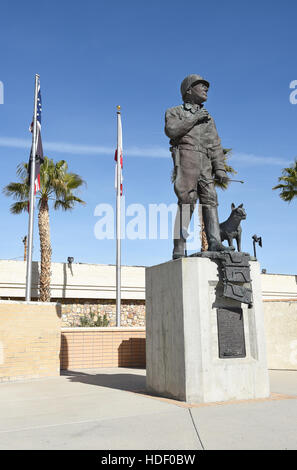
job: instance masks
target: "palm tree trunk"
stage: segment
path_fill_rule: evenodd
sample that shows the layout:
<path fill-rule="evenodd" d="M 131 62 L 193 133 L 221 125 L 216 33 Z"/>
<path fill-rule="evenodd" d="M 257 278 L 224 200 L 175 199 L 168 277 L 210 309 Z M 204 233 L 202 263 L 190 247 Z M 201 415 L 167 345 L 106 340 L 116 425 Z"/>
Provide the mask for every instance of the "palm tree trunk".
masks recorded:
<path fill-rule="evenodd" d="M 208 249 L 208 243 L 206 235 L 205 228 L 202 211 L 202 206 L 203 205 L 199 204 L 198 209 L 200 222 L 201 228 L 200 234 L 201 240 L 201 251 L 207 251 Z"/>
<path fill-rule="evenodd" d="M 44 302 L 49 302 L 50 300 L 51 263 L 51 252 L 52 254 L 50 236 L 49 214 L 49 210 L 48 203 L 47 199 L 42 199 L 38 216 L 38 222 L 40 241 L 41 261 L 40 284 L 40 300 Z"/>

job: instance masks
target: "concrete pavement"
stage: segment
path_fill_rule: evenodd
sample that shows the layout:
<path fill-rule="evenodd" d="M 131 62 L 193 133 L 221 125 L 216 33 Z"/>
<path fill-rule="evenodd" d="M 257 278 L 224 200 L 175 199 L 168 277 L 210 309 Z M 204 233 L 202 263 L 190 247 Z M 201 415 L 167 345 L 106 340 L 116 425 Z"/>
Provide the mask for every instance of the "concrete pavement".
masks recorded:
<path fill-rule="evenodd" d="M 251 449 L 297 449 L 297 371 L 270 371 L 271 397 L 267 399 L 235 402 L 193 405 L 148 395 L 145 390 L 145 370 L 136 369 L 114 368 L 64 372 L 60 377 L 0 384 L 0 449 L 61 449 L 94 450 L 111 449 L 128 450 L 147 449 L 152 450 Z"/>

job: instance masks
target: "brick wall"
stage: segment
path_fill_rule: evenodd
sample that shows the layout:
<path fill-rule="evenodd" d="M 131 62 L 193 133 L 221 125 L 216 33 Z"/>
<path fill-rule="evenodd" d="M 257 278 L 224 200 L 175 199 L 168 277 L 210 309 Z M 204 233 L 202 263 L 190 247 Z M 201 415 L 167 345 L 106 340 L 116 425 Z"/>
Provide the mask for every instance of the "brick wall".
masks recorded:
<path fill-rule="evenodd" d="M 63 328 L 61 338 L 61 369 L 68 370 L 79 368 L 116 367 L 145 367 L 145 328 Z"/>
<path fill-rule="evenodd" d="M 60 372 L 60 363 L 59 359 L 61 331 L 60 306 L 53 303 L 35 303 L 0 301 L 0 382 L 28 378 L 32 378 L 54 376 L 58 376 Z"/>

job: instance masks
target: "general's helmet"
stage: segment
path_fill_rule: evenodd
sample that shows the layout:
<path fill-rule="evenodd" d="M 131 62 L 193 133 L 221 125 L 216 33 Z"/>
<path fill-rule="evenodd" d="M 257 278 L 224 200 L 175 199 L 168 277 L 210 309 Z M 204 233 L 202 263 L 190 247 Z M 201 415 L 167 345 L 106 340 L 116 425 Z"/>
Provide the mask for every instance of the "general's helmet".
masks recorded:
<path fill-rule="evenodd" d="M 194 74 L 190 74 L 192 75 L 189 75 L 182 81 L 181 86 L 181 93 L 182 97 L 184 97 L 186 93 L 190 88 L 192 86 L 195 84 L 200 82 L 205 84 L 208 88 L 210 86 L 209 82 L 204 79 L 200 75 Z"/>

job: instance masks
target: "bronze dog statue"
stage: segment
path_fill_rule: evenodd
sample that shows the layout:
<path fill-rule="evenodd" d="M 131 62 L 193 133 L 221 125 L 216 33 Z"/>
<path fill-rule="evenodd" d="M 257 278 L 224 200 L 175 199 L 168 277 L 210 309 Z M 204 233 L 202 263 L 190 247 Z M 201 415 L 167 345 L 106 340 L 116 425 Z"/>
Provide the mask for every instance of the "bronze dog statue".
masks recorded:
<path fill-rule="evenodd" d="M 243 207 L 243 204 L 241 204 L 236 208 L 233 202 L 231 205 L 231 213 L 228 219 L 220 224 L 220 231 L 221 241 L 227 240 L 230 247 L 233 247 L 233 239 L 236 239 L 238 252 L 241 252 L 241 239 L 242 229 L 240 225 L 241 220 L 246 220 L 246 213 Z"/>

